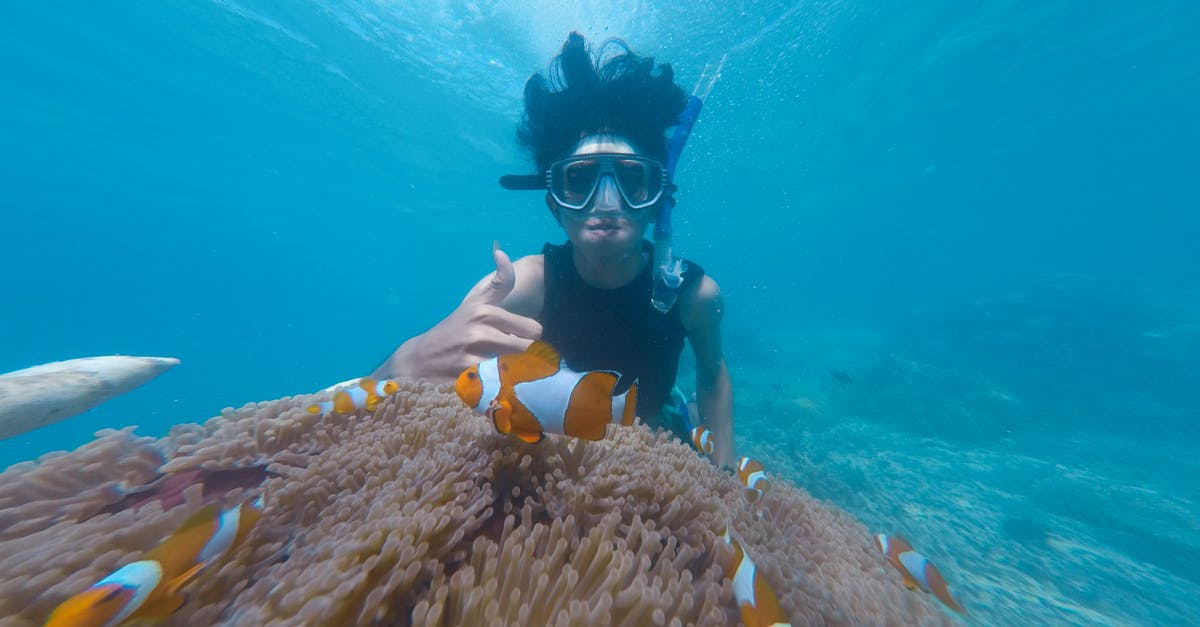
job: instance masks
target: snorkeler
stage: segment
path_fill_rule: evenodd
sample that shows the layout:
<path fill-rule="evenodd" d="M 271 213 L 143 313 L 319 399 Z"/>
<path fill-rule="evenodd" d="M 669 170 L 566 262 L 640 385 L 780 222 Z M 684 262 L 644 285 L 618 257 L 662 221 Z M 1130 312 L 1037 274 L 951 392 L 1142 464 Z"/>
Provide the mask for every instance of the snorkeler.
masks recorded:
<path fill-rule="evenodd" d="M 541 253 L 513 261 L 497 246 L 492 247 L 496 271 L 477 283 L 453 312 L 429 330 L 403 343 L 372 375 L 377 378 L 418 377 L 448 383 L 471 366 L 498 355 L 523 352 L 539 338 L 557 348 L 566 364 L 575 371 L 608 370 L 623 374 L 620 386 L 638 382 L 637 415 L 649 426 L 667 429 L 686 442 L 693 424 L 664 408 L 670 401 L 685 338 L 695 352 L 698 420 L 714 434 L 713 462 L 732 467 L 732 389 L 721 346 L 722 299 L 717 283 L 696 264 L 672 257 L 644 238 L 651 223 L 660 218 L 660 232 L 669 225 L 659 212 L 674 202 L 670 170 L 681 146 L 669 144 L 666 134 L 681 118 L 690 99 L 674 81 L 672 67 L 632 53 L 623 42 L 609 42 L 620 54 L 593 59 L 581 34 L 571 33 L 551 68 L 550 79 L 536 73 L 525 85 L 525 115 L 517 137 L 533 154 L 539 175 L 504 177 L 505 188 L 544 190 L 546 207 L 568 237 L 563 245 L 546 244 Z M 665 257 L 667 300 L 655 284 L 665 272 L 654 269 Z"/>

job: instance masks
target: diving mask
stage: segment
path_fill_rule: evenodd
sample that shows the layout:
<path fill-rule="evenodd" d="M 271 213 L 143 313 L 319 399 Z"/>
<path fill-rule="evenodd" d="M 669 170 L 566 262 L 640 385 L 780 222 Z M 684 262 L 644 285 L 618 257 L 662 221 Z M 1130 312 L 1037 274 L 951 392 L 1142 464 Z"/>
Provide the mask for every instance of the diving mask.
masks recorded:
<path fill-rule="evenodd" d="M 658 161 L 650 158 L 627 154 L 588 154 L 568 157 L 550 165 L 546 175 L 546 185 L 555 201 L 567 209 L 583 210 L 593 198 L 604 175 L 610 175 L 625 202 L 631 209 L 642 209 L 652 206 L 662 197 L 667 181 L 666 168 Z"/>

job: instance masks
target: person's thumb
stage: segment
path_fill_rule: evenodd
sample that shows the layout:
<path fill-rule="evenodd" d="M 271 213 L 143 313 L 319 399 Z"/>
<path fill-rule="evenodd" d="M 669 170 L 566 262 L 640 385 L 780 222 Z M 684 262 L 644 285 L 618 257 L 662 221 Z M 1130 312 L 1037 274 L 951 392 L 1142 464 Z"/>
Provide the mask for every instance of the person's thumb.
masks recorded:
<path fill-rule="evenodd" d="M 499 304 L 515 287 L 516 279 L 514 267 L 508 255 L 500 249 L 498 241 L 493 241 L 493 258 L 496 268 L 495 272 L 478 295 L 480 302 L 491 304 Z"/>

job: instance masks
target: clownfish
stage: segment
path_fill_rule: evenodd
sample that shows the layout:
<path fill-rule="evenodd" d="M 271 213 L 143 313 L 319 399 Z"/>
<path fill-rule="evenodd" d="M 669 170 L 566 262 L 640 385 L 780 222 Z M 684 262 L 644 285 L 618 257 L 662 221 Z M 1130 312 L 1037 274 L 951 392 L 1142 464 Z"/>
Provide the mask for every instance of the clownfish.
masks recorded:
<path fill-rule="evenodd" d="M 51 614 L 46 623 L 46 627 L 111 627 L 130 619 L 161 619 L 175 612 L 187 600 L 181 590 L 209 566 L 241 542 L 261 517 L 263 503 L 261 496 L 223 511 L 214 504 L 205 507 L 192 516 L 160 544 L 146 553 L 141 560 L 126 565 L 60 604 Z"/>
<path fill-rule="evenodd" d="M 357 409 L 365 409 L 372 412 L 381 400 L 394 393 L 398 390 L 398 384 L 391 380 L 375 380 L 369 377 L 364 377 L 354 386 L 335 391 L 332 400 L 312 404 L 307 407 L 307 411 L 314 414 L 331 412 L 344 413 L 349 413 Z"/>
<path fill-rule="evenodd" d="M 770 486 L 761 462 L 743 456 L 738 462 L 737 473 L 739 479 L 745 487 L 746 498 L 752 503 L 756 503 Z"/>
<path fill-rule="evenodd" d="M 691 441 L 700 452 L 706 455 L 712 455 L 714 448 L 713 440 L 712 439 L 713 435 L 710 430 L 702 426 L 698 426 L 691 429 L 690 433 Z"/>
<path fill-rule="evenodd" d="M 734 558 L 725 576 L 732 580 L 734 595 L 740 607 L 742 620 L 746 627 L 790 627 L 790 623 L 785 614 L 771 586 L 758 574 L 756 566 L 745 551 L 738 539 L 732 535 L 727 525 L 724 535 L 724 541 L 734 549 Z"/>
<path fill-rule="evenodd" d="M 612 394 L 620 375 L 610 371 L 575 372 L 566 366 L 557 350 L 545 342 L 535 341 L 525 352 L 499 356 L 463 370 L 456 382 L 455 390 L 464 403 L 490 418 L 499 433 L 515 435 L 524 441 L 532 443 L 540 441 L 546 432 L 593 440 L 603 439 L 607 424 L 632 425 L 636 404 L 637 384 L 620 394 Z"/>
<path fill-rule="evenodd" d="M 958 613 L 965 614 L 966 610 L 962 605 L 956 592 L 950 587 L 934 564 L 921 554 L 915 551 L 909 542 L 903 536 L 882 534 L 875 535 L 875 542 L 887 559 L 902 575 L 904 585 L 911 590 L 919 589 L 927 593 L 931 593 L 946 606 Z"/>

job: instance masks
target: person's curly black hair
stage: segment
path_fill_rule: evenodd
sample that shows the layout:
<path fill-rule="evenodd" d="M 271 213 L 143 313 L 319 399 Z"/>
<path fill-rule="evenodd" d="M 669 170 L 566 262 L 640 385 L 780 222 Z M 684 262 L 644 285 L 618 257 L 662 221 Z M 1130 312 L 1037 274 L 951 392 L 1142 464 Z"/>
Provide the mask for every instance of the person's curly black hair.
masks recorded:
<path fill-rule="evenodd" d="M 659 64 L 657 74 L 653 58 L 637 56 L 620 40 L 607 40 L 594 60 L 588 51 L 584 37 L 576 32 L 571 32 L 560 53 L 550 64 L 550 79 L 535 73 L 525 84 L 525 114 L 517 133 L 519 142 L 532 152 L 539 171 L 545 171 L 552 162 L 567 155 L 584 136 L 591 134 L 613 134 L 625 138 L 642 154 L 665 161 L 667 145 L 666 130 L 675 123 L 686 103 L 687 95 L 673 80 L 673 70 L 669 64 Z M 611 44 L 623 52 L 605 59 L 604 50 Z"/>

